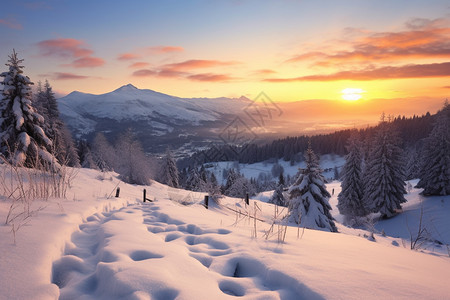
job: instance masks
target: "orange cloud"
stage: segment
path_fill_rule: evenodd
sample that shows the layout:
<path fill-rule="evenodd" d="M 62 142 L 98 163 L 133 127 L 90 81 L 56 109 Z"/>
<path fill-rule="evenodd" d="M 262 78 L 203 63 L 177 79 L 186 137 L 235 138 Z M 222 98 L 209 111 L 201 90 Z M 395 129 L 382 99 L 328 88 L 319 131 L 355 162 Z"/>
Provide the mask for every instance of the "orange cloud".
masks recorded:
<path fill-rule="evenodd" d="M 128 67 L 131 68 L 143 68 L 149 66 L 150 64 L 146 62 L 136 62 L 132 64 Z"/>
<path fill-rule="evenodd" d="M 120 60 L 125 61 L 130 60 L 137 59 L 141 58 L 141 56 L 133 53 L 122 53 L 124 54 L 120 54 L 117 59 Z"/>
<path fill-rule="evenodd" d="M 361 70 L 344 71 L 323 75 L 313 75 L 290 78 L 273 78 L 265 79 L 262 81 L 271 82 L 283 82 L 306 81 L 327 81 L 348 80 L 367 81 L 371 80 L 388 79 L 411 78 L 442 77 L 450 76 L 450 62 L 443 63 L 423 64 L 408 65 L 396 67 L 394 66 L 389 66 L 374 68 L 369 68 Z"/>
<path fill-rule="evenodd" d="M 408 30 L 396 32 L 366 33 L 366 35 L 358 38 L 350 43 L 351 50 L 344 50 L 327 53 L 320 51 L 313 51 L 299 54 L 287 60 L 286 62 L 293 62 L 315 60 L 314 65 L 321 66 L 326 66 L 356 62 L 393 61 L 415 58 L 450 58 L 450 21 L 442 19 L 430 20 L 420 19 L 420 21 L 411 21 L 406 24 Z"/>
<path fill-rule="evenodd" d="M 207 60 L 188 60 L 178 63 L 168 64 L 163 66 L 164 69 L 169 69 L 179 71 L 187 71 L 192 69 L 207 68 L 222 66 L 227 66 L 237 64 L 237 62 L 229 61 Z"/>
<path fill-rule="evenodd" d="M 143 77 L 158 77 L 175 78 L 186 79 L 196 81 L 223 82 L 231 81 L 237 79 L 228 75 L 222 74 L 207 73 L 195 74 L 191 72 L 192 70 L 210 68 L 221 66 L 227 66 L 237 64 L 237 62 L 228 61 L 208 60 L 188 60 L 182 62 L 162 65 L 158 68 L 152 69 L 143 69 L 133 72 L 132 76 Z"/>
<path fill-rule="evenodd" d="M 0 24 L 2 24 L 12 29 L 16 29 L 18 30 L 23 29 L 22 25 L 19 23 L 14 19 L 8 18 L 10 19 L 0 19 Z"/>
<path fill-rule="evenodd" d="M 140 69 L 142 70 L 138 70 L 134 72 L 133 72 L 132 76 L 141 77 L 151 77 L 159 75 L 157 74 L 159 73 L 152 70 L 146 69 Z"/>
<path fill-rule="evenodd" d="M 204 74 L 199 74 L 189 75 L 187 78 L 187 79 L 197 81 L 216 82 L 225 82 L 234 80 L 237 79 L 224 74 L 218 74 L 206 73 L 202 73 Z"/>

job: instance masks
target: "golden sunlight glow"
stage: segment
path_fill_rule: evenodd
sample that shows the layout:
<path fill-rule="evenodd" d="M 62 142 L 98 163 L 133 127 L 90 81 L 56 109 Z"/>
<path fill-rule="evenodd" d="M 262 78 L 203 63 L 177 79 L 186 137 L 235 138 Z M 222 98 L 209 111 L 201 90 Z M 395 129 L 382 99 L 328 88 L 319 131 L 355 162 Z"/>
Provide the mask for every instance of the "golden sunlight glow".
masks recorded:
<path fill-rule="evenodd" d="M 346 88 L 341 91 L 343 99 L 349 101 L 356 101 L 362 98 L 362 96 L 361 94 L 365 92 L 365 91 L 359 88 Z"/>

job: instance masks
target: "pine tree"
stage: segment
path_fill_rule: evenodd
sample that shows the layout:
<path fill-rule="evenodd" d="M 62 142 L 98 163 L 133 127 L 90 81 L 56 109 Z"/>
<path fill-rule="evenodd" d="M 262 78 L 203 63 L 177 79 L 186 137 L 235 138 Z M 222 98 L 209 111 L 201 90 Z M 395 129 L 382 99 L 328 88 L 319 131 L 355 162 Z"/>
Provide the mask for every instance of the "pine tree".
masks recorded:
<path fill-rule="evenodd" d="M 196 191 L 203 191 L 204 189 L 203 182 L 198 171 L 197 167 L 193 167 L 190 171 L 186 182 L 186 188 L 187 190 Z"/>
<path fill-rule="evenodd" d="M 382 120 L 377 133 L 375 134 L 370 153 L 366 163 L 364 200 L 365 206 L 369 212 L 377 213 L 380 212 L 383 218 L 388 218 L 394 216 L 401 207 L 401 203 L 407 202 L 403 195 L 406 194 L 404 178 L 404 167 L 403 152 L 399 146 L 400 141 L 390 123 Z"/>
<path fill-rule="evenodd" d="M 425 195 L 450 195 L 450 106 L 447 100 L 442 110 L 438 112 L 436 121 L 430 135 L 425 139 L 425 143 L 423 157 L 423 166 L 420 173 L 420 180 L 417 185 L 418 188 L 422 188 L 424 189 L 422 193 Z"/>
<path fill-rule="evenodd" d="M 175 160 L 172 155 L 171 151 L 167 148 L 166 154 L 163 160 L 162 167 L 162 177 L 161 179 L 163 183 L 171 187 L 178 188 L 179 186 L 179 180 L 178 171 Z"/>
<path fill-rule="evenodd" d="M 338 232 L 330 212 L 331 207 L 327 201 L 331 196 L 326 189 L 325 184 L 325 180 L 322 175 L 322 171 L 319 166 L 318 160 L 309 143 L 305 156 L 306 168 L 299 171 L 298 176 L 294 183 L 289 189 L 289 201 L 288 205 L 289 213 L 288 221 L 297 223 L 302 227 L 313 229 L 325 230 L 333 232 Z"/>
<path fill-rule="evenodd" d="M 93 158 L 93 156 L 90 148 L 88 144 L 85 140 L 79 140 L 78 143 L 78 155 L 80 160 L 80 164 L 82 168 L 98 169 L 98 167 Z"/>
<path fill-rule="evenodd" d="M 222 196 L 221 192 L 220 187 L 216 178 L 216 177 L 213 172 L 211 172 L 208 182 L 208 187 L 207 191 L 211 197 L 216 200 Z"/>
<path fill-rule="evenodd" d="M 349 139 L 347 147 L 348 152 L 345 164 L 342 169 L 341 174 L 342 181 L 341 184 L 342 189 L 338 197 L 338 208 L 340 213 L 348 219 L 352 219 L 354 217 L 361 217 L 367 215 L 367 212 L 364 206 L 363 198 L 364 194 L 364 187 L 362 173 L 362 165 L 363 161 L 362 156 L 362 146 L 357 132 L 353 133 Z"/>
<path fill-rule="evenodd" d="M 35 167 L 38 162 L 46 168 L 53 170 L 58 170 L 60 166 L 53 155 L 51 150 L 53 144 L 51 140 L 45 133 L 42 127 L 44 123 L 44 118 L 36 112 L 31 100 L 32 94 L 30 86 L 33 84 L 27 76 L 23 75 L 23 67 L 21 64 L 24 60 L 17 57 L 17 53 L 13 50 L 6 65 L 9 67 L 9 71 L 0 74 L 4 79 L 1 84 L 3 85 L 2 98 L 0 106 L 1 121 L 0 130 L 0 151 L 6 159 L 15 165 L 23 165 L 27 167 Z"/>
<path fill-rule="evenodd" d="M 37 93 L 35 97 L 35 102 L 38 113 L 44 117 L 44 124 L 43 129 L 47 136 L 53 141 L 54 145 L 52 150 L 60 163 L 75 167 L 79 167 L 80 165 L 79 159 L 76 147 L 70 132 L 60 117 L 57 101 L 55 95 L 49 82 L 46 80 L 43 88 L 41 82 L 38 83 Z"/>
<path fill-rule="evenodd" d="M 284 189 L 284 185 L 280 184 L 278 184 L 269 202 L 270 203 L 280 206 L 286 206 L 286 200 L 284 194 L 283 195 Z"/>

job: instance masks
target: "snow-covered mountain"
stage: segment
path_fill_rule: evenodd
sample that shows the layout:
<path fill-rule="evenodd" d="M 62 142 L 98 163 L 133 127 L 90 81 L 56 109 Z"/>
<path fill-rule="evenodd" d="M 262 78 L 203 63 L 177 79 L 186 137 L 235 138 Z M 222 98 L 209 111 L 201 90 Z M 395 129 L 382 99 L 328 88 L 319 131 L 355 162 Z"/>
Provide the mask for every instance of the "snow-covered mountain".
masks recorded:
<path fill-rule="evenodd" d="M 159 151 L 173 143 L 180 145 L 190 142 L 197 136 L 199 140 L 217 137 L 217 131 L 234 117 L 243 114 L 243 109 L 252 102 L 245 97 L 237 98 L 180 98 L 145 89 L 139 89 L 132 85 L 128 84 L 108 93 L 98 95 L 83 93 L 75 91 L 58 100 L 60 112 L 62 117 L 77 138 L 91 139 L 96 132 L 103 132 L 111 138 L 131 127 L 142 140 L 147 151 Z M 162 149 L 157 145 L 165 145 Z"/>

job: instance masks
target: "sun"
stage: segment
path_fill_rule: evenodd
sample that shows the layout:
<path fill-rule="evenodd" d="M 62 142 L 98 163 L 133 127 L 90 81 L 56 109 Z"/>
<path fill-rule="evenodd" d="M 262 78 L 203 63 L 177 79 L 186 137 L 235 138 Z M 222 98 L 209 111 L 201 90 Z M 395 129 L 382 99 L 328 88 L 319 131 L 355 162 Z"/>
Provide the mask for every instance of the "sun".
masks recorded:
<path fill-rule="evenodd" d="M 342 99 L 346 100 L 347 101 L 356 101 L 362 98 L 362 93 L 366 92 L 365 91 L 359 88 L 346 88 L 341 91 L 342 95 Z"/>

